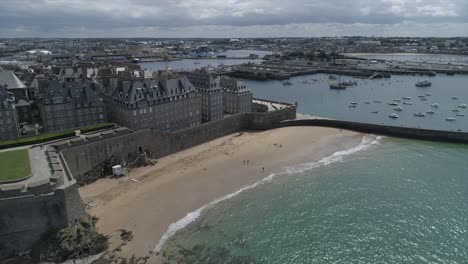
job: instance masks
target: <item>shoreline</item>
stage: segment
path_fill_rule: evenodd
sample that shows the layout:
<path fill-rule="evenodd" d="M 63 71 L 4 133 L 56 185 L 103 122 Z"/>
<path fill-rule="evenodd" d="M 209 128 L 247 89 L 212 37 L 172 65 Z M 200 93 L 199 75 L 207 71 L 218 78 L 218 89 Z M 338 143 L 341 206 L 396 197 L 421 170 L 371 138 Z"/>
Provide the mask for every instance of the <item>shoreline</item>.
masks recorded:
<path fill-rule="evenodd" d="M 418 56 L 422 55 L 426 56 L 447 56 L 445 55 L 454 56 L 463 56 L 468 57 L 468 55 L 464 54 L 449 54 L 431 53 L 409 53 L 399 52 L 395 53 L 389 52 L 391 53 L 343 53 L 343 55 L 359 56 L 364 55 L 391 55 L 402 56 L 406 55 L 411 56 Z"/>
<path fill-rule="evenodd" d="M 209 205 L 229 198 L 246 188 L 252 188 L 273 174 L 280 173 L 287 167 L 312 162 L 316 162 L 337 152 L 350 149 L 360 145 L 364 137 L 361 133 L 329 128 L 309 127 L 295 127 L 278 129 L 260 132 L 245 132 L 233 134 L 160 159 L 156 165 L 133 170 L 129 176 L 118 179 L 102 179 L 90 185 L 79 188 L 84 201 L 88 206 L 88 212 L 100 219 L 97 224 L 98 231 L 110 237 L 110 251 L 119 245 L 120 239 L 118 229 L 131 230 L 135 238 L 114 254 L 128 259 L 133 255 L 140 257 L 148 256 L 151 263 L 161 263 L 161 257 L 154 253 L 155 246 L 161 248 L 165 240 L 160 239 L 170 233 L 170 226 L 186 220 L 187 214 L 195 212 L 199 214 Z M 179 229 L 188 224 L 184 222 Z"/>

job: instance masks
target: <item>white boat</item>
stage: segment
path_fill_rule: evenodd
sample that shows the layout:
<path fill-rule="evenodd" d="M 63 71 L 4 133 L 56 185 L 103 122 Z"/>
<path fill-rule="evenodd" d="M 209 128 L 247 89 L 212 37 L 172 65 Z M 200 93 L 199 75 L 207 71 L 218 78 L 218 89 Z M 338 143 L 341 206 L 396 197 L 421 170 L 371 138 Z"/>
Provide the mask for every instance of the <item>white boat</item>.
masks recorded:
<path fill-rule="evenodd" d="M 453 117 L 448 117 L 447 116 L 446 121 L 454 121 L 457 119 Z"/>
<path fill-rule="evenodd" d="M 401 102 L 401 99 L 395 99 L 392 101 L 397 102 Z"/>
<path fill-rule="evenodd" d="M 363 103 L 367 104 L 371 104 L 370 103 L 369 101 L 367 101 Z"/>
<path fill-rule="evenodd" d="M 412 102 L 404 101 L 403 104 L 406 105 L 413 105 L 413 103 Z"/>
<path fill-rule="evenodd" d="M 460 112 L 460 109 L 452 109 L 453 112 Z"/>
<path fill-rule="evenodd" d="M 458 113 L 455 115 L 462 117 L 464 117 L 466 115 L 462 113 Z"/>
<path fill-rule="evenodd" d="M 433 107 L 438 108 L 439 106 L 439 104 L 438 103 L 434 103 L 430 105 Z"/>
<path fill-rule="evenodd" d="M 424 95 L 418 95 L 419 98 L 424 98 L 426 96 Z"/>
<path fill-rule="evenodd" d="M 415 113 L 414 116 L 421 117 L 425 117 L 426 115 L 424 113 L 420 112 L 419 113 Z"/>
<path fill-rule="evenodd" d="M 427 98 L 423 97 L 425 98 L 420 98 L 421 101 L 427 101 Z"/>
<path fill-rule="evenodd" d="M 380 113 L 378 112 L 380 111 L 374 111 L 370 113 L 376 114 Z"/>
<path fill-rule="evenodd" d="M 375 103 L 382 103 L 382 101 L 380 100 L 374 100 Z"/>
<path fill-rule="evenodd" d="M 390 103 L 388 103 L 389 105 L 394 106 L 398 106 L 398 104 L 394 102 Z"/>
<path fill-rule="evenodd" d="M 434 114 L 436 112 L 432 110 L 430 110 L 426 112 L 428 113 L 426 114 Z"/>
<path fill-rule="evenodd" d="M 411 100 L 413 98 L 409 97 L 402 97 L 402 99 L 407 100 Z"/>
<path fill-rule="evenodd" d="M 399 116 L 395 114 L 391 114 L 390 116 L 389 114 L 389 117 L 395 119 L 399 118 Z"/>
<path fill-rule="evenodd" d="M 403 108 L 399 107 L 401 106 L 396 106 L 394 109 L 394 110 L 399 111 L 403 111 Z"/>
<path fill-rule="evenodd" d="M 353 105 L 357 105 L 358 103 L 354 101 L 349 104 Z"/>
<path fill-rule="evenodd" d="M 462 104 L 457 107 L 464 108 L 468 108 L 468 106 L 466 104 Z"/>

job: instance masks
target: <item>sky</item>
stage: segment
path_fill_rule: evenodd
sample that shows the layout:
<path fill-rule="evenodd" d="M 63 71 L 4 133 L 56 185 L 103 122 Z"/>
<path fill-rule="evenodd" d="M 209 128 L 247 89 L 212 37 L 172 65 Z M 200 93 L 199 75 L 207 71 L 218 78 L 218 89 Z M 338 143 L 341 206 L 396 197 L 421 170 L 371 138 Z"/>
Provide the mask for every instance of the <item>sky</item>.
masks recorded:
<path fill-rule="evenodd" d="M 439 37 L 468 36 L 468 0 L 248 0 L 61 0 L 0 0 L 0 37 L 124 37 L 185 38 L 202 37 L 217 38 L 262 37 L 309 37 L 332 36 L 386 36 L 423 37 L 432 36 Z"/>

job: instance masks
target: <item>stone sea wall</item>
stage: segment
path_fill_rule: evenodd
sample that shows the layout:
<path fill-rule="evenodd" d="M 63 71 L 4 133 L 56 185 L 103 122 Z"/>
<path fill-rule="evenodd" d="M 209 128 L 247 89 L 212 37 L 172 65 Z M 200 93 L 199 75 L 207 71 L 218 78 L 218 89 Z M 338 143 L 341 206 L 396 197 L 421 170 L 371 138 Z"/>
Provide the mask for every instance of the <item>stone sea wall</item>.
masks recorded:
<path fill-rule="evenodd" d="M 343 129 L 366 133 L 370 133 L 391 136 L 405 138 L 425 140 L 458 143 L 468 143 L 468 133 L 464 132 L 447 131 L 413 128 L 373 124 L 327 119 L 307 119 L 303 120 L 288 120 L 280 123 L 277 127 L 302 126 L 319 126 Z"/>
<path fill-rule="evenodd" d="M 230 134 L 243 130 L 263 130 L 270 129 L 277 126 L 282 121 L 296 118 L 296 108 L 291 105 L 280 110 L 262 113 L 248 113 L 232 115 L 219 120 L 203 124 L 197 127 L 185 129 L 171 133 L 165 133 L 148 129 L 112 138 L 77 146 L 70 145 L 68 149 L 61 150 L 67 163 L 71 173 L 79 183 L 85 183 L 90 182 L 102 176 L 111 174 L 110 168 L 114 165 L 125 165 L 136 159 L 141 152 L 145 152 L 151 159 L 157 159 Z"/>
<path fill-rule="evenodd" d="M 76 183 L 64 188 L 60 188 L 51 193 L 36 195 L 30 195 L 0 200 L 0 251 L 7 251 L 22 252 L 30 249 L 32 245 L 41 239 L 48 231 L 65 227 L 72 223 L 83 215 L 84 211 L 78 192 Z"/>

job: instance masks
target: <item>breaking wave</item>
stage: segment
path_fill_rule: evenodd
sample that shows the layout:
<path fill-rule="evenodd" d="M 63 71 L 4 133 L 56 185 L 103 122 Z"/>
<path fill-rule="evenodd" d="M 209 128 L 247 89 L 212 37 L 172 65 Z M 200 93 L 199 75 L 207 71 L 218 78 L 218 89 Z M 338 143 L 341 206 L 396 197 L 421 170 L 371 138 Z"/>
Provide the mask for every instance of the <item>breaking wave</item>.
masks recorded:
<path fill-rule="evenodd" d="M 305 163 L 297 166 L 286 168 L 285 172 L 271 174 L 267 177 L 251 185 L 245 186 L 237 191 L 215 200 L 203 206 L 196 210 L 189 213 L 184 217 L 176 222 L 171 224 L 166 232 L 165 232 L 153 251 L 156 252 L 160 252 L 160 251 L 167 240 L 179 231 L 191 223 L 198 219 L 203 211 L 204 210 L 213 206 L 223 201 L 230 199 L 247 190 L 251 189 L 270 181 L 276 177 L 276 176 L 288 174 L 294 174 L 299 173 L 323 166 L 326 166 L 333 163 L 343 161 L 344 157 L 367 149 L 371 146 L 379 143 L 382 138 L 381 136 L 365 135 L 360 144 L 350 149 L 336 152 L 331 155 L 316 162 Z"/>

